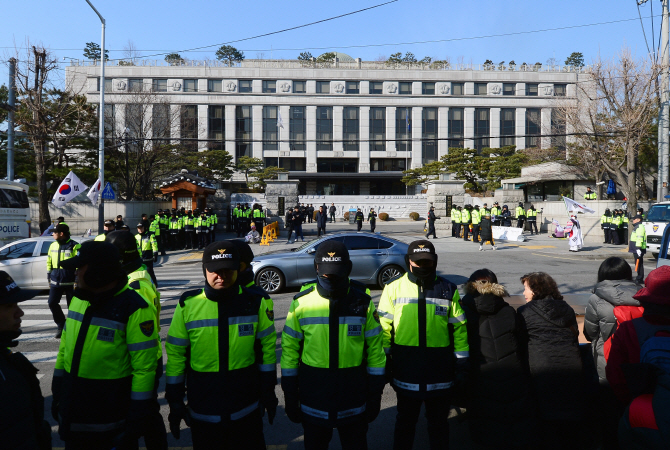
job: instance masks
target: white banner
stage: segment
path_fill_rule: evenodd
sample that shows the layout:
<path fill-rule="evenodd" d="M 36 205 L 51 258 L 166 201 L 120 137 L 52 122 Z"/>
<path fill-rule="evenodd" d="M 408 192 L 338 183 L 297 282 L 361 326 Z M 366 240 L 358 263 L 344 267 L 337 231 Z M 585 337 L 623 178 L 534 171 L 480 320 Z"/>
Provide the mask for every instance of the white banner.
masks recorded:
<path fill-rule="evenodd" d="M 81 182 L 77 176 L 71 171 L 69 173 L 58 188 L 52 202 L 57 207 L 61 207 L 63 206 L 76 197 L 89 187 Z"/>
<path fill-rule="evenodd" d="M 101 188 L 101 181 L 99 177 L 94 184 L 90 189 L 87 195 L 93 205 L 97 205 L 98 198 Z"/>
<path fill-rule="evenodd" d="M 584 205 L 579 203 L 572 199 L 565 197 L 563 197 L 568 212 L 572 212 L 576 213 L 580 212 L 585 213 L 589 213 L 594 214 L 596 210 L 589 208 Z"/>
<path fill-rule="evenodd" d="M 519 236 L 521 236 L 523 230 L 522 228 L 510 227 L 492 226 L 492 232 L 494 240 L 498 240 L 517 241 Z"/>

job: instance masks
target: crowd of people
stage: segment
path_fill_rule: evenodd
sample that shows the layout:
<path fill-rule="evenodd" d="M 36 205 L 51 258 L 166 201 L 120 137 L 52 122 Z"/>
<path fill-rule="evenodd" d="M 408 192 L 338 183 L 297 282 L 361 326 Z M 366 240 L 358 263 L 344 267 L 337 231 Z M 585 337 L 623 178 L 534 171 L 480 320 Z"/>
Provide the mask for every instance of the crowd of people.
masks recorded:
<path fill-rule="evenodd" d="M 343 243 L 331 240 L 318 247 L 314 258 L 315 280 L 304 285 L 292 301 L 282 333 L 280 369 L 287 418 L 303 427 L 305 449 L 326 449 L 336 427 L 344 449 L 366 449 L 368 424 L 378 417 L 385 384 L 390 383 L 398 399 L 393 449 L 412 449 L 420 407 L 425 404 L 430 449 L 449 449 L 449 415 L 452 405 L 464 408 L 472 441 L 482 448 L 501 449 L 631 448 L 666 449 L 670 431 L 670 299 L 670 266 L 651 271 L 642 290 L 633 280 L 630 265 L 622 258 L 609 258 L 601 264 L 593 294 L 587 305 L 583 334 L 593 345 L 580 347 L 576 313 L 563 298 L 553 277 L 540 271 L 519 278 L 526 304 L 515 310 L 506 301 L 507 291 L 490 269 L 475 270 L 464 285 L 462 299 L 456 285 L 437 273 L 438 257 L 430 240 L 410 243 L 406 257 L 408 272 L 385 285 L 377 308 L 367 287 L 349 278 L 353 264 Z M 167 449 L 167 436 L 156 392 L 163 373 L 163 343 L 167 354 L 165 395 L 169 405 L 168 428 L 179 440 L 183 421 L 191 430 L 194 449 L 229 448 L 265 449 L 262 417 L 266 413 L 271 426 L 278 411 L 276 337 L 273 299 L 254 283 L 251 248 L 243 241 L 217 241 L 206 246 L 202 261 L 205 287 L 184 292 L 174 310 L 165 343 L 160 340 L 160 297 L 147 267 L 140 239 L 125 231 L 109 231 L 103 240 L 74 245 L 69 256 L 52 262 L 50 277 L 73 285 L 52 382 L 52 415 L 67 449 L 130 449 L 143 436 L 148 449 Z M 0 426 L 3 449 L 50 449 L 51 431 L 44 419 L 44 406 L 33 366 L 21 354 L 13 351 L 21 332 L 21 291 L 6 273 L 0 271 L 0 342 L 5 350 L 0 361 Z M 300 218 L 298 206 L 291 215 Z"/>

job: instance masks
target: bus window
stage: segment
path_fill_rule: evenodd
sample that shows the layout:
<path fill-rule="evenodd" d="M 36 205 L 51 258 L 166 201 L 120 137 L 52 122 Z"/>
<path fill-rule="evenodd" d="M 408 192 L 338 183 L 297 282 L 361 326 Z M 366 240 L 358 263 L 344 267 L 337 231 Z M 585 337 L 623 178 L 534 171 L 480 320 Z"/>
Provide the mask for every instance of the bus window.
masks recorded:
<path fill-rule="evenodd" d="M 23 191 L 16 190 L 10 189 L 0 189 L 0 208 L 29 208 L 29 204 L 27 194 Z"/>

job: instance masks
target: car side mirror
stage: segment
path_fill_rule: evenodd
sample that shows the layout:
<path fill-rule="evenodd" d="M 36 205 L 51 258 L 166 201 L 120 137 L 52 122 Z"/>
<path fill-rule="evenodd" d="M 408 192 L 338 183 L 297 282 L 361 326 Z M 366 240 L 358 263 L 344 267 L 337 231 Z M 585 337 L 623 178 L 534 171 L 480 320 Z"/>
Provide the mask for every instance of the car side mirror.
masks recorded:
<path fill-rule="evenodd" d="M 308 254 L 312 254 L 316 252 L 315 248 L 309 248 L 307 251 Z"/>

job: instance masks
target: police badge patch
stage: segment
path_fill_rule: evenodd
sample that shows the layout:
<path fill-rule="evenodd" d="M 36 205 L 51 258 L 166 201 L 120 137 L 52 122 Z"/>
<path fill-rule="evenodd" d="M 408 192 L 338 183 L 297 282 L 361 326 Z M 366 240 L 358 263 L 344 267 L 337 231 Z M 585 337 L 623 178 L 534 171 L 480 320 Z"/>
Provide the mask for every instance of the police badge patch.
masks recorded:
<path fill-rule="evenodd" d="M 238 327 L 238 336 L 240 337 L 249 336 L 253 336 L 254 334 L 254 328 L 253 324 L 239 324 Z"/>
<path fill-rule="evenodd" d="M 362 332 L 362 325 L 348 325 L 348 331 L 347 336 L 361 336 Z"/>
<path fill-rule="evenodd" d="M 268 320 L 274 321 L 274 311 L 267 309 L 266 311 L 267 317 L 270 319 Z"/>
<path fill-rule="evenodd" d="M 151 337 L 154 331 L 154 321 L 150 320 L 140 323 L 140 329 L 143 334 L 148 337 Z"/>
<path fill-rule="evenodd" d="M 435 309 L 435 315 L 442 316 L 447 316 L 448 314 L 448 307 L 444 306 L 436 306 Z"/>
<path fill-rule="evenodd" d="M 374 320 L 378 323 L 380 323 L 380 319 L 378 313 L 379 312 L 375 309 L 373 313 L 373 316 Z"/>

